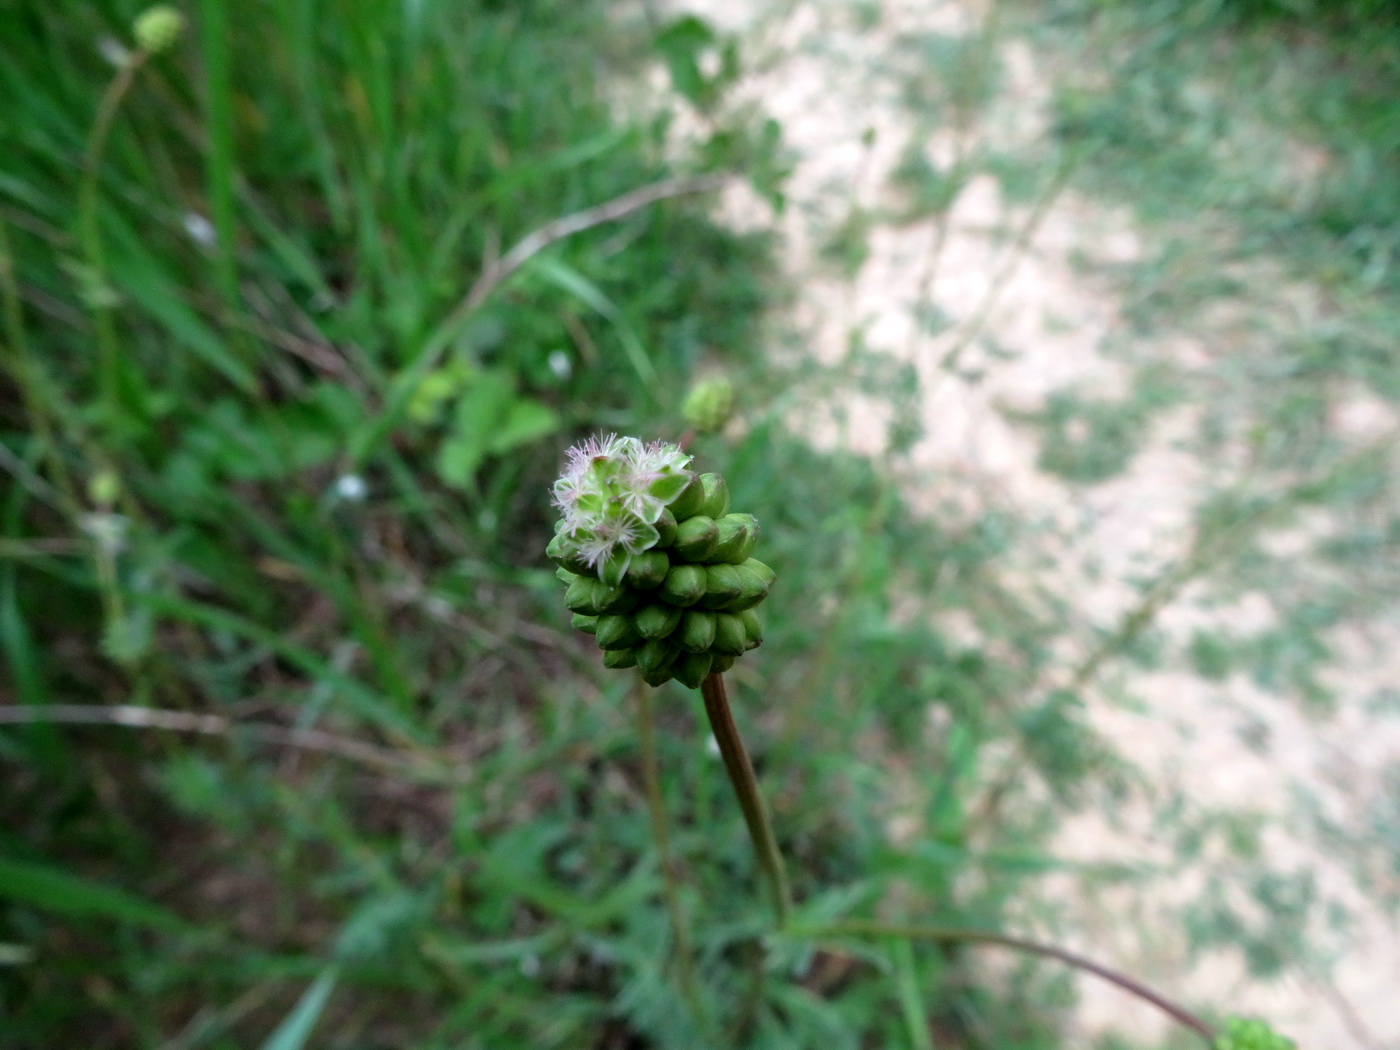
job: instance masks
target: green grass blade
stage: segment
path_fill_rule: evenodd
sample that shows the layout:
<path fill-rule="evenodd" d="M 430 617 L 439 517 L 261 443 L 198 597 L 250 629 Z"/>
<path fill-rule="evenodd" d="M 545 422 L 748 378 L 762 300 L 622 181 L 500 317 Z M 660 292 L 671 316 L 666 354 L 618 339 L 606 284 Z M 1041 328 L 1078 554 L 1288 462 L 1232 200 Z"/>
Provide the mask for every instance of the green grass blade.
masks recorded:
<path fill-rule="evenodd" d="M 99 917 L 169 930 L 185 930 L 186 923 L 173 913 L 123 890 L 75 876 L 58 867 L 48 864 L 0 859 L 0 896 L 46 910 L 70 916 Z"/>
<path fill-rule="evenodd" d="M 318 976 L 284 1020 L 262 1045 L 262 1050 L 302 1050 L 316 1025 L 337 983 L 338 968 L 331 967 Z"/>
<path fill-rule="evenodd" d="M 892 939 L 889 945 L 889 951 L 895 972 L 895 982 L 911 1050 L 933 1050 L 929 1021 L 918 982 L 918 974 L 910 942 L 905 939 Z"/>
<path fill-rule="evenodd" d="M 233 99 L 230 75 L 229 26 L 228 6 L 222 0 L 201 0 L 199 7 L 199 37 L 204 69 L 204 115 L 208 149 L 205 172 L 210 211 L 217 238 L 216 281 L 228 307 L 236 312 L 239 308 L 234 191 L 235 170 L 233 132 Z"/>

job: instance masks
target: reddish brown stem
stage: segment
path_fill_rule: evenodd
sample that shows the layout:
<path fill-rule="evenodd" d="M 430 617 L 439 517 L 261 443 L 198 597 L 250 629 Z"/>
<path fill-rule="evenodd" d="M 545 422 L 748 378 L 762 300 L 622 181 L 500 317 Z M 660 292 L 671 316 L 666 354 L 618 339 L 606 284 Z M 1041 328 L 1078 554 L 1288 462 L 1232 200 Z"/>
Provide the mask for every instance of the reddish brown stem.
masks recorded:
<path fill-rule="evenodd" d="M 759 792 L 755 773 L 730 709 L 724 680 L 721 673 L 712 673 L 702 681 L 701 692 L 714 736 L 740 804 L 759 862 L 769 886 L 777 926 L 780 930 L 786 925 L 790 898 L 783 862 Z"/>
<path fill-rule="evenodd" d="M 791 931 L 799 935 L 832 937 L 845 935 L 914 938 L 940 943 L 980 943 L 997 945 L 1026 953 L 1054 959 L 1072 967 L 1095 975 L 1155 1006 L 1181 1025 L 1198 1033 L 1209 1043 L 1215 1042 L 1216 1034 L 1210 1026 L 1185 1008 L 1154 991 L 1135 979 L 1070 951 L 1054 946 L 999 933 L 952 928 L 908 926 L 864 920 L 848 920 L 808 930 Z"/>

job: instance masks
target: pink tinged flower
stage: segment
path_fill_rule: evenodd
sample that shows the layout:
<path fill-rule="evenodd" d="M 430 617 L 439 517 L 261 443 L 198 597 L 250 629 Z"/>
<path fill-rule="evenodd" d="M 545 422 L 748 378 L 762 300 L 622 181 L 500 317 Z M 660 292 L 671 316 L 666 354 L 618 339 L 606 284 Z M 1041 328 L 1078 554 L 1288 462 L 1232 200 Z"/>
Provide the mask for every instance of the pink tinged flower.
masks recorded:
<path fill-rule="evenodd" d="M 686 468 L 692 459 L 675 445 L 656 442 L 645 446 L 637 438 L 610 436 L 591 438 L 568 451 L 565 471 L 553 487 L 554 502 L 561 512 L 560 539 L 606 580 L 620 580 L 632 556 L 651 548 L 660 538 L 654 526 L 669 505 L 693 479 Z"/>

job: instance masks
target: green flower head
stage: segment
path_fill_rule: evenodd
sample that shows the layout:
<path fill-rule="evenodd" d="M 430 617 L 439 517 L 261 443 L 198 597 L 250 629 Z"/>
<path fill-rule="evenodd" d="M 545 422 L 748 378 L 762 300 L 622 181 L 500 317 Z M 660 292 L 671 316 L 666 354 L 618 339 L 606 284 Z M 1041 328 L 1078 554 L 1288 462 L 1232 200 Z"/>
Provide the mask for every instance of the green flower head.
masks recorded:
<path fill-rule="evenodd" d="M 553 500 L 561 515 L 546 553 L 560 566 L 558 576 L 567 586 L 565 605 L 574 613 L 573 626 L 594 636 L 608 668 L 636 667 L 652 686 L 673 677 L 694 688 L 709 673 L 726 670 L 739 655 L 761 644 L 762 630 L 753 609 L 766 597 L 776 577 L 768 566 L 751 557 L 761 530 L 752 515 L 729 512 L 729 488 L 719 474 L 697 475 L 689 469 L 692 458 L 676 445 L 608 435 L 570 449 L 565 470 L 553 487 Z"/>

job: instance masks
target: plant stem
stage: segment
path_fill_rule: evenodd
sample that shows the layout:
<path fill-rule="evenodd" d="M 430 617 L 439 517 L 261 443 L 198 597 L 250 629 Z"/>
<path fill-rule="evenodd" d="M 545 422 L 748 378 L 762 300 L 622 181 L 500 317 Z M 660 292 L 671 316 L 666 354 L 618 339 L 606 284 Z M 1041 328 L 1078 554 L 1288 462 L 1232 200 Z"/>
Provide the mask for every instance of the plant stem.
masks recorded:
<path fill-rule="evenodd" d="M 1182 1006 L 1168 999 L 1131 977 L 1062 948 L 1000 933 L 944 927 L 909 926 L 865 920 L 849 920 L 790 932 L 795 935 L 813 938 L 851 936 L 912 938 L 937 943 L 977 943 L 997 945 L 1025 953 L 1053 959 L 1106 980 L 1133 995 L 1155 1006 L 1176 1022 L 1200 1035 L 1209 1043 L 1215 1042 L 1216 1034 L 1208 1024 Z"/>
<path fill-rule="evenodd" d="M 99 180 L 104 151 L 114 118 L 137 73 L 150 57 L 147 51 L 137 50 L 128 56 L 105 91 L 87 141 L 79 192 L 79 233 L 87 267 L 86 284 L 83 294 L 92 313 L 97 341 L 100 397 L 110 425 L 121 416 L 120 354 L 111 312 L 112 305 L 99 222 L 100 189 Z"/>
<path fill-rule="evenodd" d="M 654 837 L 663 879 L 665 901 L 675 941 L 677 971 L 682 990 L 698 1022 L 704 1024 L 705 1018 L 696 983 L 693 962 L 693 950 L 679 897 L 677 873 L 670 847 L 660 783 L 653 714 L 649 688 L 639 687 L 634 689 L 637 699 L 637 715 L 643 777 Z"/>
<path fill-rule="evenodd" d="M 754 770 L 732 715 L 722 674 L 712 673 L 706 677 L 701 686 L 701 692 L 714 736 L 740 804 L 759 862 L 769 885 L 776 925 L 781 930 L 786 926 L 790 905 L 790 894 L 783 862 L 759 792 Z"/>

